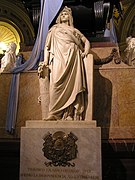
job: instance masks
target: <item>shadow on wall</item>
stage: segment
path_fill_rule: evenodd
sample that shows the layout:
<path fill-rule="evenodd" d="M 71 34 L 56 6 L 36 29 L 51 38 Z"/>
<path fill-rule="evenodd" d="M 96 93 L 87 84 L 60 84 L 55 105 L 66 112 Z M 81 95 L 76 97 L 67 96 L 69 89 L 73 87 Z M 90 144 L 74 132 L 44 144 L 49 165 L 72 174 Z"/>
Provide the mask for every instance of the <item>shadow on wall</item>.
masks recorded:
<path fill-rule="evenodd" d="M 94 87 L 93 94 L 94 98 L 93 99 L 93 120 L 94 118 L 97 122 L 97 126 L 102 127 L 102 137 L 105 136 L 108 140 L 109 136 L 109 130 L 111 118 L 111 113 L 112 95 L 112 84 L 110 80 L 104 77 L 100 74 L 99 69 L 102 65 L 99 65 L 94 68 L 94 76 L 93 89 Z"/>
<path fill-rule="evenodd" d="M 122 162 L 119 158 L 116 158 L 116 153 L 113 149 L 111 145 L 112 144 L 107 143 L 106 145 L 102 143 L 102 152 L 103 150 L 102 156 L 103 154 L 102 159 L 102 179 L 105 180 L 126 180 L 131 179 L 127 177 L 127 170 L 123 163 Z M 119 156 L 120 158 L 120 155 Z"/>

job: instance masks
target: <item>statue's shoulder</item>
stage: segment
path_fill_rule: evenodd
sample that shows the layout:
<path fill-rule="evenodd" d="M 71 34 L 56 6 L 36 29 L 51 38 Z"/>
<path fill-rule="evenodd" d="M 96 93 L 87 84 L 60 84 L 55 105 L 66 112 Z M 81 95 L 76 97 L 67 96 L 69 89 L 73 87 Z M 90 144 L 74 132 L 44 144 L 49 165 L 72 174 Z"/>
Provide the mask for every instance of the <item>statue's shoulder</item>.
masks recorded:
<path fill-rule="evenodd" d="M 80 30 L 76 28 L 74 28 L 74 32 L 75 30 L 78 34 L 82 34 Z"/>
<path fill-rule="evenodd" d="M 51 32 L 59 26 L 56 24 L 54 25 L 50 28 L 48 32 Z"/>

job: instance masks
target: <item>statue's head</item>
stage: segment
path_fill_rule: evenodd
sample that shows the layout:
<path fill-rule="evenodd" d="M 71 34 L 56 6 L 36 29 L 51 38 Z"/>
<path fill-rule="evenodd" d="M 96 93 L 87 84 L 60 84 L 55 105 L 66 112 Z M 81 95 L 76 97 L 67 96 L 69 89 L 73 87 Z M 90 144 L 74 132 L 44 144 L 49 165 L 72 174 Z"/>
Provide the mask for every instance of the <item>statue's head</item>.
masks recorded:
<path fill-rule="evenodd" d="M 7 47 L 6 52 L 15 53 L 16 51 L 16 47 L 17 47 L 15 43 L 14 42 L 10 42 L 12 43 L 9 43 Z"/>
<path fill-rule="evenodd" d="M 126 38 L 126 43 L 129 44 L 129 43 L 132 38 L 131 36 L 130 36 Z"/>
<path fill-rule="evenodd" d="M 73 26 L 73 21 L 72 12 L 71 8 L 70 8 L 66 6 L 65 6 L 61 12 L 60 13 L 56 21 L 57 24 L 62 23 L 61 21 L 61 17 L 64 11 L 65 12 L 68 14 L 69 19 L 68 20 L 68 24 L 69 26 Z"/>

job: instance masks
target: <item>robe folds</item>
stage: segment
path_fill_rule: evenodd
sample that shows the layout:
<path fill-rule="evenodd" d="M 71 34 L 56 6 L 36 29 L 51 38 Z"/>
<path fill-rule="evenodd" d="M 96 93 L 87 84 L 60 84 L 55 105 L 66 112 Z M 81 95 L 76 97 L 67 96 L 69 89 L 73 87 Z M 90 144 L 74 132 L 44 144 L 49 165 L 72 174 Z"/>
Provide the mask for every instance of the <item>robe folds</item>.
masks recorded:
<path fill-rule="evenodd" d="M 62 118 L 63 111 L 68 108 L 72 106 L 76 110 L 77 114 L 81 114 L 84 110 L 84 92 L 86 91 L 85 72 L 83 60 L 82 55 L 81 57 L 82 51 L 82 44 L 81 39 L 84 35 L 78 30 L 71 26 L 60 24 L 55 24 L 49 31 L 47 36 L 46 43 L 45 47 L 49 53 L 49 59 L 48 63 L 50 71 L 50 90 L 49 88 L 50 94 L 49 116 L 55 116 L 58 118 L 56 119 Z"/>
<path fill-rule="evenodd" d="M 10 72 L 12 69 L 13 68 L 15 67 L 16 56 L 15 53 L 11 53 L 5 52 L 5 54 L 3 58 L 1 60 L 1 71 L 4 72 Z"/>

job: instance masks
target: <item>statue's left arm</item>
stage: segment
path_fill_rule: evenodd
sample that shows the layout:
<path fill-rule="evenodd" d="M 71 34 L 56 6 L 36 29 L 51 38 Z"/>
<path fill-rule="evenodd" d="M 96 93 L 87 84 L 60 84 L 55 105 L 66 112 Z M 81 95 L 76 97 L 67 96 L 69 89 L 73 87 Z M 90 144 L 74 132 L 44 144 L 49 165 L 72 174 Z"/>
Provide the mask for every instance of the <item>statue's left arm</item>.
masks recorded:
<path fill-rule="evenodd" d="M 76 31 L 79 35 L 84 47 L 83 46 L 84 51 L 82 52 L 82 56 L 83 58 L 87 56 L 89 54 L 90 50 L 90 43 L 86 37 L 77 29 L 76 30 Z"/>
<path fill-rule="evenodd" d="M 90 50 L 90 44 L 86 37 L 84 36 L 83 35 L 81 39 L 84 44 L 84 52 L 82 54 L 83 57 L 87 56 L 89 54 Z"/>

